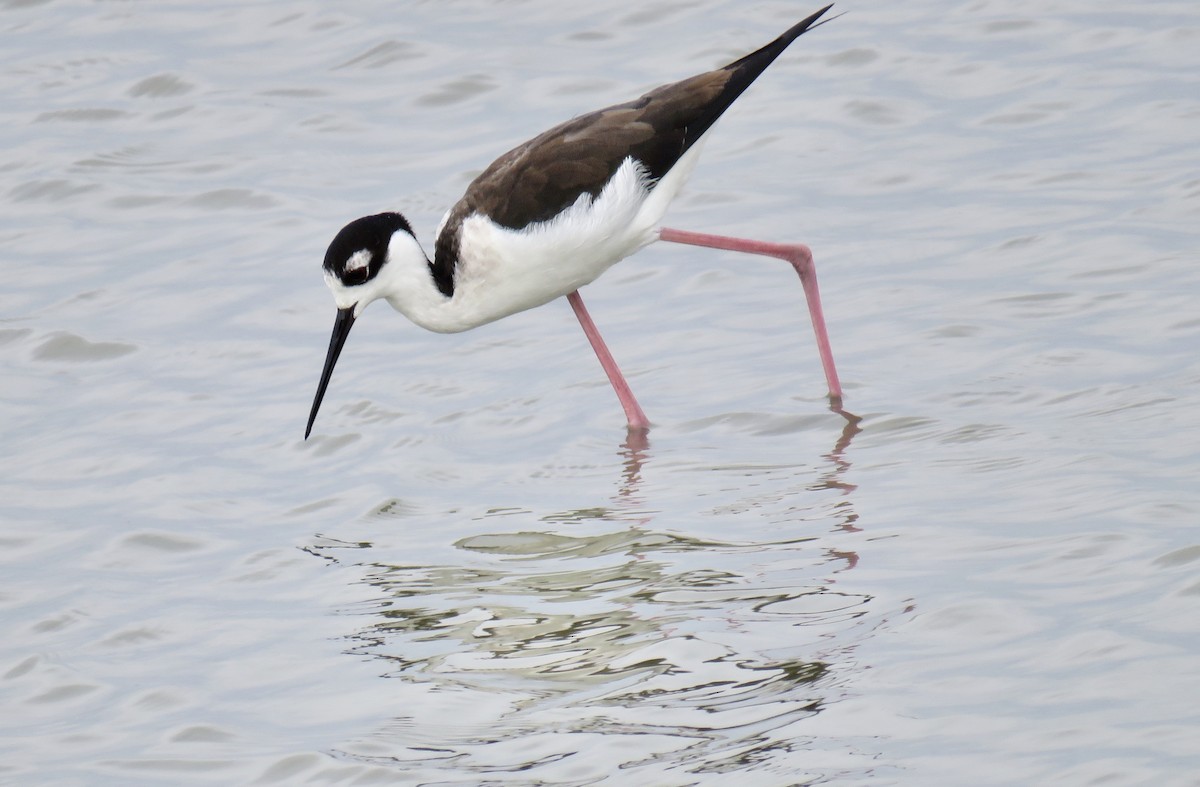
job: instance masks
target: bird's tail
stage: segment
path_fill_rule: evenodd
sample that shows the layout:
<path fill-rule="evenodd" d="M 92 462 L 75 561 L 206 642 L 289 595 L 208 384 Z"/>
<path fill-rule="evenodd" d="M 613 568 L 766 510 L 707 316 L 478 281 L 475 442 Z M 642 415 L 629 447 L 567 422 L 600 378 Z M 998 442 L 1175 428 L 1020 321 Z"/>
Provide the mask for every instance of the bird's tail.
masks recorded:
<path fill-rule="evenodd" d="M 740 93 L 747 87 L 792 43 L 801 35 L 809 30 L 838 18 L 842 14 L 817 22 L 833 6 L 830 4 L 801 21 L 774 40 L 761 48 L 726 66 L 724 70 L 741 72 L 734 78 L 742 83 Z"/>

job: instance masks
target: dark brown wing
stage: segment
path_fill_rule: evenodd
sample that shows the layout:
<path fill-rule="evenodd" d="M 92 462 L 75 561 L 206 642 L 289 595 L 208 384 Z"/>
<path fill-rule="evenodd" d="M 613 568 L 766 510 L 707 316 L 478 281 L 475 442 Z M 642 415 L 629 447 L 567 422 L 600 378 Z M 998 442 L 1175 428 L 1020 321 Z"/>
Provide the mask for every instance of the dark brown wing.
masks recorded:
<path fill-rule="evenodd" d="M 717 96 L 730 75 L 723 71 L 715 71 L 655 90 L 635 100 L 583 115 L 555 127 L 500 157 L 472 182 L 454 212 L 467 215 L 476 210 L 484 212 L 498 224 L 515 229 L 554 217 L 586 192 L 595 198 L 626 158 L 632 157 L 644 165 L 653 179 L 659 179 L 683 155 L 694 136 L 688 133 L 704 106 Z"/>
<path fill-rule="evenodd" d="M 800 22 L 766 46 L 724 67 L 655 89 L 637 99 L 580 116 L 556 126 L 501 156 L 472 182 L 461 200 L 454 206 L 436 243 L 432 272 L 441 292 L 452 295 L 454 270 L 458 257 L 459 226 L 472 213 L 483 213 L 502 226 L 516 229 L 553 218 L 586 193 L 594 198 L 628 157 L 640 162 L 654 181 L 662 177 L 788 45 L 828 10 L 828 6 Z"/>

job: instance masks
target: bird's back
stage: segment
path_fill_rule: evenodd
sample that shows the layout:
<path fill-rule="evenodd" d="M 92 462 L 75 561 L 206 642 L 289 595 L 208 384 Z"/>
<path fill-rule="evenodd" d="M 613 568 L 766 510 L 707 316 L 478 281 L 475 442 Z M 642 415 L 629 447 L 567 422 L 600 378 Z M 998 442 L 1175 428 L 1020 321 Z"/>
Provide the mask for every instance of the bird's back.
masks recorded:
<path fill-rule="evenodd" d="M 462 223 L 474 214 L 482 214 L 501 227 L 519 231 L 554 218 L 586 196 L 594 200 L 628 159 L 635 160 L 646 173 L 646 197 L 700 140 L 722 114 L 786 48 L 828 10 L 829 6 L 805 19 L 762 48 L 726 66 L 651 90 L 637 99 L 578 116 L 548 130 L 499 157 L 470 184 L 461 200 L 447 214 L 436 241 L 432 270 L 437 285 L 446 296 L 454 293 L 456 270 L 462 255 Z M 665 212 L 667 200 L 659 200 Z"/>

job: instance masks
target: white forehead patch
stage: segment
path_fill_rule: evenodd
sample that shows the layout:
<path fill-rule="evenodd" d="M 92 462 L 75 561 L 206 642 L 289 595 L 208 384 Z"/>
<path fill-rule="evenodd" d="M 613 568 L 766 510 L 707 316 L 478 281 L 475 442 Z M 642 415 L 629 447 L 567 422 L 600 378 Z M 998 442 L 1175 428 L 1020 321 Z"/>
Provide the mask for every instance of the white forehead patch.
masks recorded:
<path fill-rule="evenodd" d="M 345 268 L 347 272 L 359 271 L 368 267 L 373 257 L 372 252 L 366 249 L 360 249 L 352 254 L 348 259 Z"/>

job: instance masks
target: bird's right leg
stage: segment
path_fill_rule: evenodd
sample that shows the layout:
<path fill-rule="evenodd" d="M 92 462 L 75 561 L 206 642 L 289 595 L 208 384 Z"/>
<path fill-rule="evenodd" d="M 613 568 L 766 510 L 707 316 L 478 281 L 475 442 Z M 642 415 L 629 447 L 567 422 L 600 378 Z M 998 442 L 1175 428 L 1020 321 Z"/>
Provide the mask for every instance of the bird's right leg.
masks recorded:
<path fill-rule="evenodd" d="M 805 244 L 781 244 L 693 232 L 662 227 L 659 232 L 659 238 L 665 241 L 775 257 L 789 262 L 799 275 L 804 290 L 820 356 L 827 381 L 829 395 L 836 403 L 840 403 L 842 392 L 833 357 L 820 299 L 812 253 Z"/>

